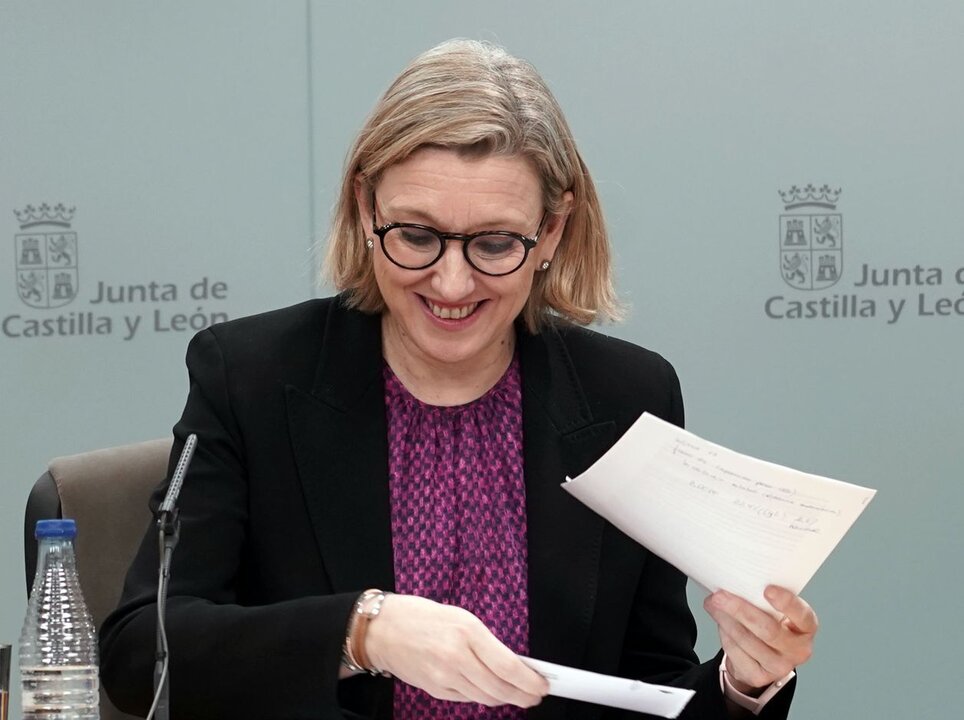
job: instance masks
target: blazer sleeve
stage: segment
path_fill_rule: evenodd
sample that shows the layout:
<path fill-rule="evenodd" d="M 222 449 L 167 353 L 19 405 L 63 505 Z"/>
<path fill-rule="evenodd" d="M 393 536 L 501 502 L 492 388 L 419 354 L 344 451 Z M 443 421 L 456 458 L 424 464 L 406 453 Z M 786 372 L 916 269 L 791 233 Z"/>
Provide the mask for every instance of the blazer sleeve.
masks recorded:
<path fill-rule="evenodd" d="M 189 432 L 197 433 L 200 441 L 179 499 L 181 526 L 179 545 L 174 553 L 166 620 L 170 651 L 170 705 L 173 718 L 285 717 L 290 718 L 345 717 L 337 705 L 339 659 L 344 630 L 356 595 L 350 594 L 305 597 L 257 606 L 244 606 L 239 600 L 239 578 L 243 573 L 249 512 L 244 433 L 233 413 L 227 366 L 217 335 L 210 328 L 194 338 L 186 355 L 191 387 L 183 416 L 174 429 L 173 465 Z M 144 716 L 151 705 L 155 642 L 158 553 L 156 531 L 150 527 L 129 570 L 119 607 L 105 620 L 101 633 L 101 677 L 111 699 L 122 710 Z M 156 506 L 166 491 L 166 484 L 156 490 L 152 503 Z"/>

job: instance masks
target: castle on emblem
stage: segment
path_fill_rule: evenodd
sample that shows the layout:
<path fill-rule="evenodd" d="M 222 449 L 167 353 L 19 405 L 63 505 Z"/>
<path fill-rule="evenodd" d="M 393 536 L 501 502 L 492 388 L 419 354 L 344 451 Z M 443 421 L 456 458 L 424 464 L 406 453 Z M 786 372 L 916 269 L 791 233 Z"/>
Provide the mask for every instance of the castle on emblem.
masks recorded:
<path fill-rule="evenodd" d="M 785 213 L 779 216 L 779 267 L 781 276 L 788 285 L 798 290 L 820 290 L 833 286 L 840 278 L 843 265 L 843 242 L 842 215 L 831 211 L 835 210 L 842 190 L 833 190 L 825 184 L 819 188 L 809 184 L 802 188 L 794 185 L 788 191 L 778 190 L 783 201 Z"/>
<path fill-rule="evenodd" d="M 53 299 L 58 300 L 69 300 L 73 298 L 75 294 L 73 289 L 72 278 L 69 273 L 57 273 L 54 285 L 53 294 Z"/>
<path fill-rule="evenodd" d="M 817 282 L 827 282 L 834 283 L 839 277 L 836 265 L 836 257 L 832 255 L 821 255 L 819 259 L 817 278 Z"/>
<path fill-rule="evenodd" d="M 43 261 L 41 257 L 39 247 L 40 239 L 36 237 L 28 237 L 24 238 L 21 250 L 20 260 L 20 264 L 24 266 L 33 265 L 42 265 Z"/>
<path fill-rule="evenodd" d="M 803 230 L 803 219 L 791 218 L 786 222 L 786 230 L 784 242 L 784 247 L 803 246 L 808 245 Z"/>
<path fill-rule="evenodd" d="M 38 206 L 28 205 L 22 210 L 14 210 L 21 231 L 14 236 L 16 265 L 16 289 L 20 300 L 30 307 L 46 309 L 60 307 L 69 303 L 76 298 L 79 289 L 78 238 L 71 225 L 75 211 L 74 207 L 67 208 L 63 203 L 52 206 L 45 203 Z"/>

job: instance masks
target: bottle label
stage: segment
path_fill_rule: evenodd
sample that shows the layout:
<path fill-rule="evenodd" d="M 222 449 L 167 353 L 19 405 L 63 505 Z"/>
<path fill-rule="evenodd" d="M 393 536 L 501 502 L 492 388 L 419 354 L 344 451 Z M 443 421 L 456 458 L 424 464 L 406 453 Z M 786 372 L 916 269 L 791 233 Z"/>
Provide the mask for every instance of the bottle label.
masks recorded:
<path fill-rule="evenodd" d="M 82 718 L 86 712 L 96 711 L 99 705 L 99 679 L 97 666 L 43 666 L 43 667 L 21 667 L 22 687 L 22 707 L 25 718 L 64 711 L 79 712 Z"/>

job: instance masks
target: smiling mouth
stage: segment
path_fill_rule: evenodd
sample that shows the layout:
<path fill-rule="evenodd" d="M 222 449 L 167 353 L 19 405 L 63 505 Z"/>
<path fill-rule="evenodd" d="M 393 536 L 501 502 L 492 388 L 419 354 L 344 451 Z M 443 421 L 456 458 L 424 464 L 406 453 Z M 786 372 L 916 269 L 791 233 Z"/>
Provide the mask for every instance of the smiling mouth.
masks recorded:
<path fill-rule="evenodd" d="M 422 299 L 433 315 L 441 319 L 452 319 L 457 320 L 466 318 L 474 312 L 478 307 L 480 303 L 476 302 L 470 303 L 466 305 L 453 307 L 436 305 L 430 300 L 423 297 Z"/>

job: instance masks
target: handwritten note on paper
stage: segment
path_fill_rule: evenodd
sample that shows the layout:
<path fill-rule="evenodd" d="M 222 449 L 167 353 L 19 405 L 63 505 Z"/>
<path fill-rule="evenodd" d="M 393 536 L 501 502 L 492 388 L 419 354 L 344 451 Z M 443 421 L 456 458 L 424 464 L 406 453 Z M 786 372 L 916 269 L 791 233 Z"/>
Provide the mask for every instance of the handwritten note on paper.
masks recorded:
<path fill-rule="evenodd" d="M 567 480 L 564 489 L 626 533 L 711 591 L 722 588 L 744 597 L 769 612 L 775 612 L 762 595 L 767 584 L 776 583 L 799 593 L 874 496 L 876 491 L 766 462 L 712 443 L 645 413 L 604 456 L 578 478 Z"/>

